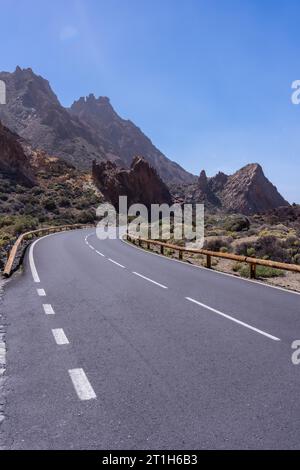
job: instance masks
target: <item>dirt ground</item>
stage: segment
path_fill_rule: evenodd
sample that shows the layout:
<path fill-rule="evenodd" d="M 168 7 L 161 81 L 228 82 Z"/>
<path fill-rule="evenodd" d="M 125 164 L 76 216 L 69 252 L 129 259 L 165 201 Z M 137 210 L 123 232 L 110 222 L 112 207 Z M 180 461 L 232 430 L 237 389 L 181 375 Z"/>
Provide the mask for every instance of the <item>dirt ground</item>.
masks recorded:
<path fill-rule="evenodd" d="M 284 276 L 275 277 L 269 278 L 258 278 L 257 281 L 271 285 L 288 289 L 293 291 L 300 292 L 300 274 L 286 271 L 285 272 Z M 231 274 L 238 277 L 241 277 L 239 273 L 233 271 L 234 261 L 222 259 L 218 259 L 214 258 L 216 259 L 212 259 L 212 269 L 222 272 Z M 200 255 L 192 256 L 188 254 L 184 254 L 183 260 L 194 265 L 205 266 L 205 257 Z M 178 258 L 178 253 L 172 253 L 170 252 L 166 255 L 173 258 Z M 157 247 L 153 247 L 153 251 L 158 252 Z"/>

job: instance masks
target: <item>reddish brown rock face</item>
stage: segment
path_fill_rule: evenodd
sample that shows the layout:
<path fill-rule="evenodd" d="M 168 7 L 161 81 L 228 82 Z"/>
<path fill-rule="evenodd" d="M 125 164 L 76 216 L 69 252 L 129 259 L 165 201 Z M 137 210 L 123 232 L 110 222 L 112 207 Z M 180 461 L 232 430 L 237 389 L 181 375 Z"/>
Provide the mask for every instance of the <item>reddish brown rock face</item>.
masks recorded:
<path fill-rule="evenodd" d="M 258 164 L 249 164 L 238 171 L 233 175 L 228 177 L 228 179 L 221 192 L 222 202 L 223 206 L 234 211 L 238 211 L 245 214 L 250 214 L 262 212 L 282 206 L 288 206 L 289 204 L 279 193 L 274 185 L 266 178 L 260 165 Z"/>
<path fill-rule="evenodd" d="M 172 200 L 169 190 L 157 173 L 149 164 L 146 160 L 140 157 L 135 157 L 129 170 L 118 168 L 114 163 L 110 162 L 102 163 L 98 164 L 94 161 L 93 168 L 93 177 L 97 186 L 107 199 L 111 201 L 114 206 L 118 209 L 119 196 L 128 196 L 128 205 L 136 203 L 141 203 L 145 205 L 149 208 L 151 204 L 155 203 L 160 204 L 164 203 L 171 204 Z"/>
<path fill-rule="evenodd" d="M 229 176 L 220 172 L 214 177 L 208 178 L 204 170 L 201 173 L 196 184 L 188 185 L 177 185 L 171 186 L 171 190 L 173 197 L 176 201 L 192 203 L 204 203 L 207 210 L 216 210 L 221 209 L 227 211 L 241 213 L 247 215 L 249 214 L 260 213 L 283 206 L 289 206 L 289 204 L 280 194 L 275 186 L 266 178 L 260 165 L 256 164 L 249 164 L 232 175 Z"/>
<path fill-rule="evenodd" d="M 30 163 L 19 141 L 19 137 L 1 124 L 0 121 L 0 170 L 1 172 L 10 176 L 28 186 L 33 186 L 36 181 L 33 173 L 30 167 Z"/>

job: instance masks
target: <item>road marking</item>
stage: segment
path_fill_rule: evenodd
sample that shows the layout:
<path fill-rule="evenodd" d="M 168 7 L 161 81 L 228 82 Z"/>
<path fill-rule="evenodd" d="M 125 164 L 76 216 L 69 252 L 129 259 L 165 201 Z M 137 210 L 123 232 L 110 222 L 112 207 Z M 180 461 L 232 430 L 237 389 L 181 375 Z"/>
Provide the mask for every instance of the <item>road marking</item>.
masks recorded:
<path fill-rule="evenodd" d="M 126 267 L 121 264 L 117 262 L 110 258 L 108 258 L 108 260 L 116 265 L 117 265 L 122 268 L 124 268 Z"/>
<path fill-rule="evenodd" d="M 268 284 L 262 281 L 240 277 L 235 274 L 214 270 L 210 270 L 210 273 L 216 274 L 218 275 L 230 277 L 236 280 L 248 283 L 255 284 L 263 288 L 272 288 L 270 289 L 281 291 L 288 294 L 292 294 L 300 296 L 300 292 L 290 290 L 286 288 Z M 207 272 L 207 268 L 199 265 L 189 263 L 183 260 L 168 257 L 156 252 L 150 251 L 135 245 L 129 242 L 125 238 L 120 238 L 121 242 L 129 246 L 134 249 L 141 251 L 145 254 L 162 258 L 168 261 L 174 262 L 182 264 L 191 268 L 195 268 Z"/>
<path fill-rule="evenodd" d="M 105 255 L 97 250 L 95 250 L 97 254 L 103 257 L 105 257 Z"/>
<path fill-rule="evenodd" d="M 40 279 L 37 272 L 35 264 L 33 255 L 33 251 L 34 247 L 39 240 L 36 240 L 35 242 L 31 244 L 29 254 L 29 262 L 31 270 L 32 275 L 34 282 L 39 283 L 40 281 Z"/>
<path fill-rule="evenodd" d="M 37 292 L 39 296 L 46 296 L 46 293 L 44 289 L 37 289 Z"/>
<path fill-rule="evenodd" d="M 215 313 L 228 319 L 234 322 L 254 331 L 271 339 L 276 341 L 280 341 L 280 339 L 261 330 L 254 327 L 235 318 L 217 310 L 193 299 L 189 297 L 185 297 L 187 300 L 200 306 Z"/>
<path fill-rule="evenodd" d="M 72 369 L 68 371 L 74 386 L 76 392 L 80 400 L 86 400 L 95 399 L 97 398 L 95 393 L 83 369 L 79 368 L 77 369 Z"/>
<path fill-rule="evenodd" d="M 45 314 L 49 315 L 52 314 L 52 315 L 55 314 L 55 313 L 51 305 L 49 304 L 43 304 L 43 306 Z"/>
<path fill-rule="evenodd" d="M 151 279 L 140 274 L 136 272 L 134 272 L 132 273 L 152 283 L 161 287 L 162 288 L 166 289 L 169 288 Z"/>
<path fill-rule="evenodd" d="M 65 334 L 63 329 L 59 328 L 57 329 L 52 329 L 52 333 L 57 344 L 60 345 L 64 345 L 69 344 L 69 341 Z"/>

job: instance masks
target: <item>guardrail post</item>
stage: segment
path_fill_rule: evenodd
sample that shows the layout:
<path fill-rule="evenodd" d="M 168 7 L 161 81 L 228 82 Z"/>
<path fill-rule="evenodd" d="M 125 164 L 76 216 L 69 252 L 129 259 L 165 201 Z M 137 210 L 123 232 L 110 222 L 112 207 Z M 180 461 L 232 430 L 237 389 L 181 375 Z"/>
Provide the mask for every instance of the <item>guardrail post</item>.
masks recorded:
<path fill-rule="evenodd" d="M 141 239 L 139 235 L 138 241 L 138 245 L 141 246 Z"/>
<path fill-rule="evenodd" d="M 252 263 L 250 265 L 250 277 L 251 279 L 255 279 L 256 277 L 256 264 Z"/>
<path fill-rule="evenodd" d="M 207 255 L 206 263 L 206 267 L 209 269 L 211 269 L 211 255 Z"/>
<path fill-rule="evenodd" d="M 160 245 L 160 254 L 164 255 L 164 246 L 162 245 Z"/>
<path fill-rule="evenodd" d="M 178 250 L 178 256 L 179 260 L 182 260 L 183 258 L 183 252 L 180 250 Z"/>

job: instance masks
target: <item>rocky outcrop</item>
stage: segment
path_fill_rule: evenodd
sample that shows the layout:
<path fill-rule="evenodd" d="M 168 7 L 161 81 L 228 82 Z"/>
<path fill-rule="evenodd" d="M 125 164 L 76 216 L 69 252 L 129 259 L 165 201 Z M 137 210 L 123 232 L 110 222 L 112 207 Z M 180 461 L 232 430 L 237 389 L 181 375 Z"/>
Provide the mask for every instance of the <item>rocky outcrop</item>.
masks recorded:
<path fill-rule="evenodd" d="M 171 161 L 167 158 L 155 147 L 151 141 L 134 123 L 129 120 L 124 120 L 116 113 L 107 97 L 99 97 L 98 99 L 92 94 L 85 98 L 81 98 L 73 103 L 70 109 L 71 115 L 79 118 L 81 122 L 85 123 L 94 131 L 96 135 L 100 135 L 104 142 L 107 150 L 107 156 L 110 160 L 121 161 L 121 165 L 129 168 L 133 160 L 133 155 L 143 155 L 143 157 L 150 165 L 156 169 L 162 178 L 166 181 L 192 182 L 195 178 L 176 163 Z"/>
<path fill-rule="evenodd" d="M 62 107 L 52 90 L 47 80 L 33 73 L 31 69 L 21 69 L 17 67 L 14 73 L 0 72 L 0 79 L 6 83 L 7 99 L 7 104 L 0 107 L 0 118 L 4 124 L 30 143 L 35 148 L 40 148 L 50 155 L 55 155 L 81 168 L 91 168 L 93 158 L 105 159 L 105 155 L 100 142 L 87 127 L 82 125 L 76 118 L 72 118 L 67 110 Z"/>
<path fill-rule="evenodd" d="M 216 194 L 220 193 L 224 188 L 224 187 L 228 180 L 229 176 L 225 174 L 222 172 L 218 172 L 217 175 L 209 179 L 209 187 L 212 192 Z"/>
<path fill-rule="evenodd" d="M 205 171 L 202 171 L 196 184 L 188 185 L 171 185 L 171 191 L 173 196 L 176 201 L 188 203 L 204 203 L 207 209 L 212 210 L 220 209 L 231 212 L 237 212 L 247 215 L 249 214 L 260 213 L 283 206 L 289 206 L 289 204 L 280 194 L 275 186 L 266 178 L 260 165 L 258 164 L 249 164 L 238 171 L 234 174 L 228 176 L 220 171 L 215 177 L 207 178 Z"/>
<path fill-rule="evenodd" d="M 7 104 L 0 107 L 0 118 L 4 124 L 25 139 L 34 147 L 42 149 L 50 155 L 54 155 L 62 158 L 78 168 L 85 169 L 90 169 L 94 160 L 98 162 L 110 160 L 115 162 L 121 167 L 129 168 L 134 155 L 142 154 L 147 161 L 154 167 L 165 181 L 184 182 L 192 182 L 195 177 L 163 155 L 142 132 L 139 128 L 132 123 L 119 117 L 112 107 L 108 98 L 102 97 L 97 99 L 92 95 L 78 100 L 68 109 L 63 107 L 52 90 L 47 80 L 35 74 L 30 68 L 24 69 L 17 67 L 14 73 L 0 72 L 0 79 L 6 83 L 7 97 Z"/>
<path fill-rule="evenodd" d="M 228 209 L 246 214 L 250 214 L 264 212 L 271 209 L 282 206 L 289 206 L 289 204 L 279 193 L 276 188 L 264 175 L 262 168 L 259 164 L 249 164 L 229 177 L 220 194 L 223 206 Z"/>
<path fill-rule="evenodd" d="M 220 202 L 217 196 L 215 195 L 210 186 L 208 177 L 207 176 L 205 170 L 202 170 L 198 179 L 198 181 L 193 194 L 193 199 L 194 199 L 209 206 L 220 206 Z"/>
<path fill-rule="evenodd" d="M 112 162 L 99 163 L 93 162 L 93 178 L 96 185 L 105 197 L 118 209 L 119 196 L 128 196 L 128 206 L 137 203 L 141 203 L 149 207 L 154 203 L 160 204 L 165 203 L 172 204 L 172 199 L 169 190 L 154 168 L 152 168 L 146 160 L 140 157 L 135 157 L 131 165 L 130 169 L 119 169 L 116 164 Z"/>
<path fill-rule="evenodd" d="M 27 186 L 31 186 L 35 185 L 36 181 L 34 174 L 30 166 L 29 160 L 19 140 L 19 136 L 13 133 L 0 122 L 0 172 L 5 175 L 18 181 Z"/>

